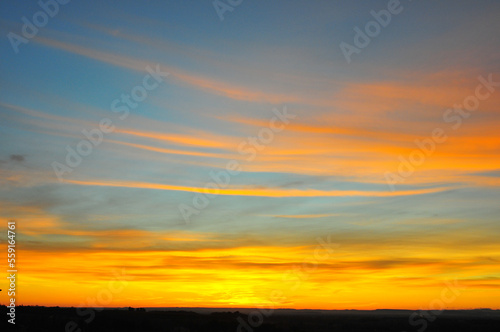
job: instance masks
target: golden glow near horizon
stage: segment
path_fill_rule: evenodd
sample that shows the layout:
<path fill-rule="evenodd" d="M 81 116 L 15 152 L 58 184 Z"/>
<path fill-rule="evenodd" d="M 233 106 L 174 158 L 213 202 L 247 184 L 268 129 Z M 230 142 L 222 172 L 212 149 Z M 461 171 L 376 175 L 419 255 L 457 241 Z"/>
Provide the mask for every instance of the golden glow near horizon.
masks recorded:
<path fill-rule="evenodd" d="M 455 4 L 401 3 L 404 8 L 363 48 L 355 26 L 364 28 L 371 11 L 387 8 L 387 1 L 366 3 L 308 2 L 292 4 L 282 0 L 270 3 L 245 1 L 221 21 L 209 1 L 195 6 L 170 2 L 140 3 L 124 0 L 118 9 L 104 3 L 70 2 L 42 29 L 14 52 L 9 38 L 1 44 L 0 87 L 0 231 L 6 235 L 8 220 L 16 220 L 17 303 L 26 305 L 87 306 L 361 309 L 394 308 L 500 308 L 500 230 L 498 202 L 500 195 L 500 77 L 497 40 L 500 4 L 478 5 L 474 2 Z M 30 6 L 13 2 L 0 12 L 1 33 L 22 32 L 22 16 L 32 17 Z M 346 62 L 342 41 L 359 49 Z M 0 292 L 0 304 L 8 303 L 7 293 Z M 0 247 L 7 251 L 4 235 Z"/>

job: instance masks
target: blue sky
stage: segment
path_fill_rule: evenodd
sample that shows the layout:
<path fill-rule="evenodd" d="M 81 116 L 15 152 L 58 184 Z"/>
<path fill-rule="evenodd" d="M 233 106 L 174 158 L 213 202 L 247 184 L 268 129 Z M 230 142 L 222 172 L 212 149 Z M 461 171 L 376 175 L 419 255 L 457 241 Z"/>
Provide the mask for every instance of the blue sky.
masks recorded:
<path fill-rule="evenodd" d="M 72 1 L 64 5 L 16 54 L 7 36 L 12 32 L 22 36 L 22 16 L 31 21 L 40 8 L 36 1 L 4 1 L 0 6 L 1 39 L 0 46 L 0 203 L 3 220 L 17 219 L 22 225 L 19 237 L 26 251 L 93 254 L 127 253 L 134 241 L 133 250 L 145 254 L 145 263 L 155 267 L 156 255 L 176 253 L 188 256 L 206 250 L 241 250 L 245 248 L 310 248 L 318 237 L 330 234 L 338 239 L 344 253 L 337 262 L 396 259 L 409 261 L 408 275 L 432 282 L 454 275 L 477 289 L 455 304 L 463 307 L 479 305 L 483 292 L 498 291 L 473 281 L 479 278 L 500 278 L 493 265 L 483 262 L 483 257 L 498 260 L 498 150 L 499 94 L 485 86 L 478 77 L 498 82 L 498 3 L 493 1 L 400 1 L 401 10 L 348 64 L 339 46 L 343 42 L 354 44 L 355 27 L 363 28 L 372 19 L 371 11 L 387 10 L 388 1 L 243 1 L 220 20 L 211 1 Z M 68 152 L 86 139 L 81 130 L 97 130 L 103 118 L 114 126 L 79 164 L 59 180 L 54 171 L 54 162 L 65 165 Z M 153 67 L 169 73 L 123 120 L 112 108 L 113 101 L 141 86 Z M 408 176 L 401 176 L 401 161 L 419 149 L 414 140 L 431 140 L 434 128 L 442 128 L 448 137 Z M 462 124 L 457 130 L 445 117 L 446 110 L 476 94 L 479 85 L 488 95 L 472 113 L 459 119 Z M 215 195 L 202 193 L 213 173 L 225 172 L 229 161 L 236 161 L 243 170 Z M 257 158 L 249 161 L 249 140 L 270 127 L 276 112 L 293 114 L 269 140 L 254 149 Z M 384 269 L 379 280 L 362 281 L 357 273 L 370 273 L 370 265 L 360 272 L 354 268 L 351 276 L 370 291 L 391 283 L 390 277 L 400 272 Z M 208 305 L 262 305 L 260 291 L 243 296 L 234 290 L 233 299 L 226 302 L 208 301 Z M 290 307 L 332 307 L 315 293 L 299 295 Z M 194 297 L 185 301 L 168 291 L 156 305 L 201 305 Z M 54 277 L 34 263 L 27 272 L 34 283 Z M 297 258 L 291 253 L 270 257 L 286 268 Z M 420 269 L 420 258 L 439 261 L 437 270 Z M 26 303 L 52 304 L 41 294 L 26 297 Z M 362 303 L 363 295 L 345 293 L 353 306 Z M 137 278 L 136 290 L 141 289 L 141 267 L 129 266 Z M 182 205 L 197 209 L 186 223 Z M 168 272 L 182 286 L 182 268 Z M 413 302 L 403 301 L 403 306 L 417 306 L 427 302 L 423 296 Z M 81 276 L 74 271 L 64 271 L 72 278 L 77 286 Z M 379 305 L 397 306 L 396 295 Z M 389 184 L 387 174 L 398 175 L 401 181 Z M 263 271 L 257 270 L 251 285 L 257 285 Z M 209 201 L 208 207 L 198 209 L 193 202 Z M 108 273 L 111 265 L 103 264 L 96 273 Z M 200 279 L 199 286 L 212 285 L 209 279 Z M 62 296 L 56 302 L 73 303 Z M 458 245 L 460 256 L 452 254 Z M 215 251 L 211 257 L 223 257 Z"/>

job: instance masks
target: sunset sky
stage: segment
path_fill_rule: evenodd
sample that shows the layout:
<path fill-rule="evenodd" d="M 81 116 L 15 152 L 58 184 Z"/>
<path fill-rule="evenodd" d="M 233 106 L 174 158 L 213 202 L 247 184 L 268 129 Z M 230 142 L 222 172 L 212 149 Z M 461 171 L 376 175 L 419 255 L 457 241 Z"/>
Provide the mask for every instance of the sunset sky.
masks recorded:
<path fill-rule="evenodd" d="M 385 27 L 380 26 L 364 47 L 356 47 L 356 36 L 381 10 L 388 11 L 389 1 L 244 1 L 221 14 L 211 1 L 68 1 L 33 35 L 14 46 L 12 37 L 23 38 L 24 16 L 30 23 L 41 9 L 37 2 L 7 0 L 0 3 L 0 227 L 2 252 L 6 252 L 7 221 L 17 221 L 18 303 L 23 305 L 170 307 L 264 307 L 332 309 L 425 308 L 445 294 L 456 294 L 445 305 L 449 308 L 500 308 L 500 47 L 500 1 L 401 1 Z M 341 44 L 358 49 L 346 58 Z M 0 304 L 8 303 L 7 292 L 0 292 Z M 1 254 L 1 269 L 7 270 L 6 254 Z M 102 300 L 105 289 L 113 298 Z M 9 288 L 4 277 L 0 289 Z"/>

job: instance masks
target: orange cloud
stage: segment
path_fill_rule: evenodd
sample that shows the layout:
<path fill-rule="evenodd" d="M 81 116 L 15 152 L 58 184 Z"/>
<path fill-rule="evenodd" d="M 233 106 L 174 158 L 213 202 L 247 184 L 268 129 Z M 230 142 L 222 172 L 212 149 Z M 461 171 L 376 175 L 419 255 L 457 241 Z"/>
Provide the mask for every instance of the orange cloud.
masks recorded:
<path fill-rule="evenodd" d="M 386 191 L 371 191 L 349 190 L 333 190 L 329 191 L 323 190 L 308 189 L 304 190 L 296 189 L 260 188 L 228 188 L 230 189 L 221 188 L 216 192 L 212 189 L 205 190 L 204 188 L 182 186 L 154 183 L 126 181 L 117 182 L 113 181 L 92 181 L 66 180 L 65 182 L 71 184 L 90 186 L 122 187 L 129 188 L 136 188 L 175 191 L 179 191 L 220 195 L 241 196 L 272 197 L 346 197 L 351 196 L 374 197 L 391 197 L 398 196 L 419 195 L 440 192 L 452 189 L 451 187 L 394 191 L 396 192 Z"/>
<path fill-rule="evenodd" d="M 472 252 L 451 264 L 448 256 L 445 260 L 428 248 L 409 252 L 409 256 L 399 253 L 395 247 L 391 253 L 397 259 L 378 256 L 380 249 L 354 251 L 349 248 L 337 247 L 328 255 L 325 249 L 317 256 L 314 251 L 322 249 L 316 244 L 308 246 L 283 247 L 277 246 L 258 246 L 185 252 L 143 251 L 101 251 L 78 253 L 61 253 L 57 255 L 41 252 L 25 253 L 23 276 L 19 281 L 19 288 L 26 290 L 18 296 L 22 304 L 73 305 L 94 296 L 112 280 L 121 275 L 126 284 L 105 306 L 149 306 L 266 307 L 340 309 L 366 304 L 370 307 L 415 308 L 425 307 L 444 288 L 454 284 L 460 286 L 461 295 L 453 305 L 458 307 L 479 305 L 479 298 L 475 298 L 476 292 L 486 289 L 493 295 L 499 292 L 495 278 L 477 278 L 475 269 L 479 269 L 483 275 L 493 275 L 497 265 L 492 261 L 480 260 Z M 458 284 L 442 276 L 443 271 L 459 279 Z M 59 280 L 57 287 L 65 291 L 52 292 L 52 280 Z M 493 300 L 482 303 L 495 309 L 499 305 Z M 387 296 L 386 287 L 396 290 Z M 259 287 L 250 287 L 257 279 Z M 379 303 L 370 305 L 375 297 Z M 279 298 L 271 297 L 279 292 Z M 200 295 L 200 286 L 204 291 Z M 46 296 L 49 291 L 53 296 Z M 49 287 L 41 287 L 45 283 Z"/>

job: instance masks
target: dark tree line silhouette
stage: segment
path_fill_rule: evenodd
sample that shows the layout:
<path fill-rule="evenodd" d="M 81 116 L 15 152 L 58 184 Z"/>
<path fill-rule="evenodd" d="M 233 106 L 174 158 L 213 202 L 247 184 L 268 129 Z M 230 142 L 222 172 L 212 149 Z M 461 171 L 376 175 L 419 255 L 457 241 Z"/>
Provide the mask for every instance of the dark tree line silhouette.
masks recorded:
<path fill-rule="evenodd" d="M 411 326 L 408 319 L 412 311 L 402 310 L 386 310 L 364 311 L 351 310 L 341 311 L 288 310 L 277 310 L 256 327 L 240 325 L 241 320 L 249 322 L 247 314 L 236 311 L 232 312 L 216 312 L 204 314 L 190 311 L 157 311 L 140 308 L 107 309 L 97 312 L 94 320 L 87 324 L 83 318 L 77 314 L 76 308 L 45 307 L 37 306 L 20 306 L 16 308 L 16 326 L 7 323 L 7 306 L 0 306 L 0 311 L 3 318 L 0 324 L 0 331 L 53 332 L 63 331 L 68 332 L 133 332 L 148 332 L 152 331 L 171 332 L 306 332 L 340 331 L 345 332 L 355 331 L 386 332 L 418 331 L 417 327 Z M 500 331 L 500 310 L 484 310 L 445 311 L 425 328 L 425 332 L 454 332 L 467 331 L 496 332 Z M 76 324 L 73 330 L 67 330 L 67 323 L 73 320 Z"/>

